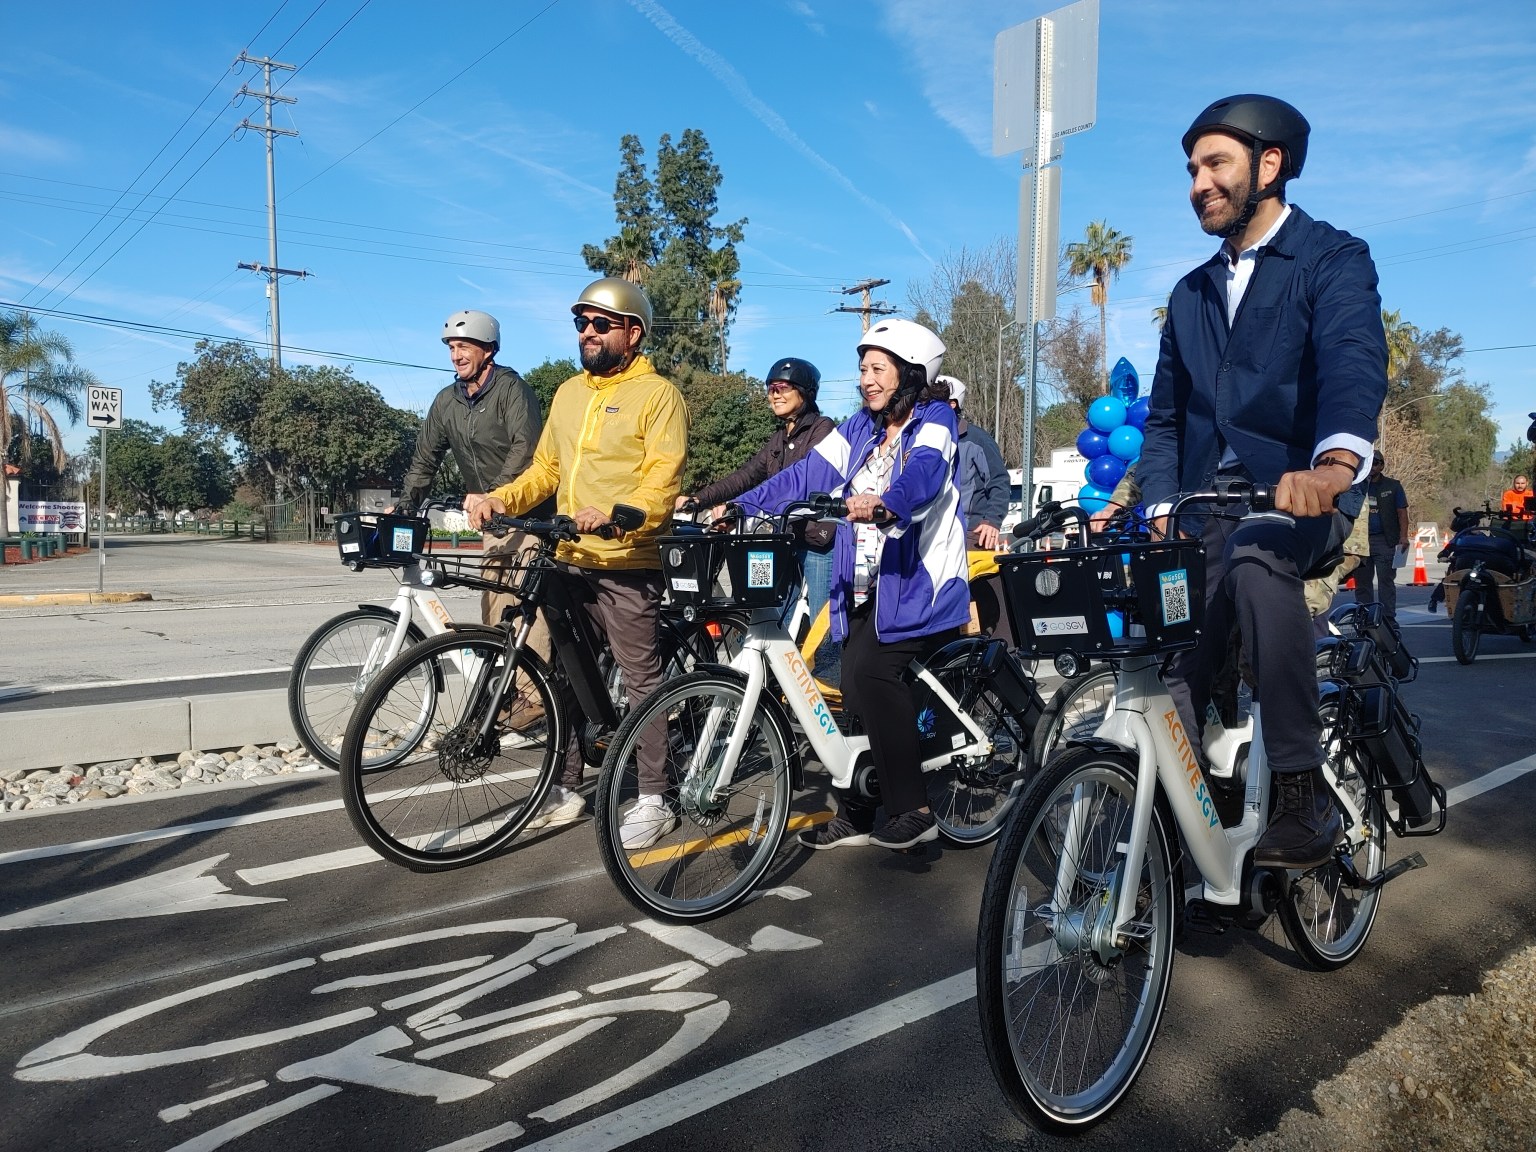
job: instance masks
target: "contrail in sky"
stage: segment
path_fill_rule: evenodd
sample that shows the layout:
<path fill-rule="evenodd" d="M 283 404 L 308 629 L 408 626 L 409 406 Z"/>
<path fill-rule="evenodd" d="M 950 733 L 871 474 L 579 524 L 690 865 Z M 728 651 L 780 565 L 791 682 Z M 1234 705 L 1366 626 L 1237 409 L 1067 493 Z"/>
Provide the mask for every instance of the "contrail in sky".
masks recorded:
<path fill-rule="evenodd" d="M 924 259 L 933 262 L 911 229 L 887 207 L 860 190 L 835 166 L 810 147 L 776 111 L 755 95 L 740 74 L 719 54 L 706 46 L 674 19 L 670 13 L 654 0 L 630 0 L 631 4 L 677 46 L 704 66 L 749 111 L 772 133 L 818 167 L 861 202 L 902 233 Z"/>

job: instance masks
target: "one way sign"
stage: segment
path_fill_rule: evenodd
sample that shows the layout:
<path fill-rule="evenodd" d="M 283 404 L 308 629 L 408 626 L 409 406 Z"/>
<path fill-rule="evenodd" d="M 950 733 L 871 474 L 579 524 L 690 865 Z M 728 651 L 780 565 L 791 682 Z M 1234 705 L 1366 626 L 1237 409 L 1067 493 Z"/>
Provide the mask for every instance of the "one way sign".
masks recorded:
<path fill-rule="evenodd" d="M 122 424 L 121 403 L 121 389 L 112 387 L 92 386 L 88 389 L 88 400 L 87 423 L 88 427 L 109 428 L 120 428 Z"/>

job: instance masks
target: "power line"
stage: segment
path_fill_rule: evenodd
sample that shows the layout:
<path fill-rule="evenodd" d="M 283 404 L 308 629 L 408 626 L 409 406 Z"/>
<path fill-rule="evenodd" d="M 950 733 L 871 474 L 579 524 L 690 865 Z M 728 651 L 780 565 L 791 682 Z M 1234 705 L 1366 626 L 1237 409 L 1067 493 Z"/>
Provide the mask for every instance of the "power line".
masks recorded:
<path fill-rule="evenodd" d="M 25 294 L 24 299 L 29 298 L 33 292 L 42 287 L 53 275 L 78 249 L 95 229 L 98 224 L 105 220 L 110 213 L 125 196 L 132 194 L 132 188 L 150 169 L 187 125 L 201 110 L 207 101 L 225 80 L 234 66 L 232 62 L 199 101 L 197 105 L 188 114 L 129 184 L 128 188 L 123 190 L 111 206 L 102 213 L 101 219 L 91 226 L 56 263 L 42 279 Z M 266 30 L 288 4 L 289 0 L 282 0 L 277 9 L 268 17 L 266 21 L 252 38 L 252 42 Z M 115 233 L 115 227 L 112 232 L 96 245 L 88 255 L 82 258 L 63 279 L 65 279 L 77 269 Z M 167 171 L 166 176 L 185 158 L 186 152 Z M 39 304 L 53 293 L 51 289 L 39 299 Z M 144 193 L 139 196 L 141 206 L 149 193 Z M 163 179 L 163 176 L 150 190 L 151 194 Z M 203 132 L 199 134 L 198 141 L 208 132 L 206 126 Z M 210 125 L 217 120 L 216 116 L 214 121 L 210 121 Z"/>
<path fill-rule="evenodd" d="M 468 73 L 510 41 L 560 2 L 560 0 L 550 0 L 545 6 L 468 65 L 376 132 L 298 187 L 289 194 L 294 195 L 322 177 L 400 122 L 449 86 Z"/>

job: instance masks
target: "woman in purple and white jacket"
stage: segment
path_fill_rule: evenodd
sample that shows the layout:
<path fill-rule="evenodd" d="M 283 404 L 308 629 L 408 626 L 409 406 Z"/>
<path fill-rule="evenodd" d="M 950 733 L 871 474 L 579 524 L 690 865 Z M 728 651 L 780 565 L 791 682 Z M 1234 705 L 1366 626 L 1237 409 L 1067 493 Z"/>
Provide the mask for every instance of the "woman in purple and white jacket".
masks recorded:
<path fill-rule="evenodd" d="M 928 804 L 920 767 L 915 703 L 902 674 L 913 659 L 927 656 L 954 637 L 969 618 L 965 522 L 956 481 L 957 439 L 954 409 L 931 393 L 946 346 L 932 331 L 910 320 L 892 319 L 874 326 L 858 345 L 862 409 L 818 443 L 810 455 L 736 499 L 749 513 L 776 514 L 791 502 L 824 491 L 844 499 L 848 520 L 837 527 L 830 602 L 834 638 L 843 642 L 843 709 L 861 720 L 868 737 L 888 822 L 876 831 L 872 807 L 839 793 L 834 820 L 799 837 L 801 844 L 816 849 L 871 844 L 900 850 L 936 838 L 937 828 Z"/>

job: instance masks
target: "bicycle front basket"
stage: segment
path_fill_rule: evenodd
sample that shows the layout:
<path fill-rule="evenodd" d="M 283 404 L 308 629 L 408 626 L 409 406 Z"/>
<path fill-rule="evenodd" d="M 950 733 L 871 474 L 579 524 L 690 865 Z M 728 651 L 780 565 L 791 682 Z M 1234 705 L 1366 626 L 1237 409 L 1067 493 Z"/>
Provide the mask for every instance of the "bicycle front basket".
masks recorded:
<path fill-rule="evenodd" d="M 1022 650 L 1033 656 L 1050 656 L 1067 651 L 1086 656 L 1115 657 L 1171 652 L 1195 646 L 1199 639 L 1204 607 L 1204 555 L 1198 541 L 1116 543 L 1116 544 L 998 557 L 1004 595 Z"/>
<path fill-rule="evenodd" d="M 707 534 L 661 537 L 659 543 L 665 588 L 672 606 L 704 609 L 755 608 L 783 605 L 796 572 L 795 539 L 787 535 Z"/>
<path fill-rule="evenodd" d="M 431 527 L 427 520 L 384 514 L 345 513 L 335 518 L 335 535 L 342 562 L 374 566 L 408 564 L 413 556 L 424 551 Z"/>

